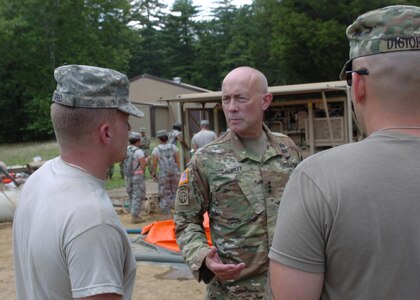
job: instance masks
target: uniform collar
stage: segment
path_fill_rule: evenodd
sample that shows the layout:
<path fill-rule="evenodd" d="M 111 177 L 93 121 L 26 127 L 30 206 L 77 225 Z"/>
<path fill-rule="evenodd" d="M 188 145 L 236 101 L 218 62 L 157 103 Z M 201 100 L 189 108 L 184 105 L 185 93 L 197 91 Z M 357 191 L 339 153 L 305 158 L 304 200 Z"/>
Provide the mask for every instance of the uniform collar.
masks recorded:
<path fill-rule="evenodd" d="M 262 161 L 266 161 L 267 159 L 277 155 L 281 155 L 282 153 L 281 149 L 276 139 L 267 126 L 263 122 L 263 134 L 266 134 L 268 139 L 268 148 L 267 148 Z M 245 147 L 239 138 L 234 132 L 230 130 L 229 133 L 231 141 L 233 147 L 232 147 L 238 160 L 241 161 L 246 159 L 257 160 L 256 158 L 250 155 L 247 152 Z"/>

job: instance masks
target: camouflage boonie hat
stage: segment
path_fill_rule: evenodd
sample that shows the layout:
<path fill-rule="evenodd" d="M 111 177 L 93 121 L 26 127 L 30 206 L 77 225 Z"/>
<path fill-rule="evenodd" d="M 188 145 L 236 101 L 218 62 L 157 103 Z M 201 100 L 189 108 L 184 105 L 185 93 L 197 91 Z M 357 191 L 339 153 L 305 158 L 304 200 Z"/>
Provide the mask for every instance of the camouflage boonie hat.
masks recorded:
<path fill-rule="evenodd" d="M 144 117 L 143 112 L 136 108 L 129 100 L 129 81 L 126 75 L 114 70 L 92 66 L 74 65 L 65 65 L 55 69 L 54 76 L 57 82 L 57 86 L 53 96 L 52 101 L 59 104 L 71 107 L 86 108 L 114 108 L 128 114 L 138 117 Z"/>
<path fill-rule="evenodd" d="M 138 130 L 140 130 L 140 132 L 146 132 L 146 128 L 142 127 Z"/>
<path fill-rule="evenodd" d="M 166 130 L 159 130 L 156 135 L 157 138 L 163 137 L 168 135 Z"/>
<path fill-rule="evenodd" d="M 420 50 L 420 7 L 405 5 L 394 5 L 371 11 L 360 16 L 347 28 L 346 33 L 350 43 L 349 59 L 344 66 L 340 74 L 340 79 L 344 80 L 346 77 L 346 71 L 351 70 L 351 63 L 354 58 L 382 53 L 401 51 Z"/>

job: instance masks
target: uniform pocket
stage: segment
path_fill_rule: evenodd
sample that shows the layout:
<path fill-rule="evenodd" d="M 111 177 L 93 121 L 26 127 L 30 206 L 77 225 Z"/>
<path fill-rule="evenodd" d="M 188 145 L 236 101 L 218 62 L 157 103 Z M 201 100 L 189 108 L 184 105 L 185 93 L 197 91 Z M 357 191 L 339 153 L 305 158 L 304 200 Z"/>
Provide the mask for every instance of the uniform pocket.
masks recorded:
<path fill-rule="evenodd" d="M 212 193 L 209 215 L 214 225 L 226 234 L 234 231 L 244 223 L 248 223 L 249 221 L 257 216 L 251 204 L 242 190 L 237 180 L 233 179 L 218 186 Z"/>

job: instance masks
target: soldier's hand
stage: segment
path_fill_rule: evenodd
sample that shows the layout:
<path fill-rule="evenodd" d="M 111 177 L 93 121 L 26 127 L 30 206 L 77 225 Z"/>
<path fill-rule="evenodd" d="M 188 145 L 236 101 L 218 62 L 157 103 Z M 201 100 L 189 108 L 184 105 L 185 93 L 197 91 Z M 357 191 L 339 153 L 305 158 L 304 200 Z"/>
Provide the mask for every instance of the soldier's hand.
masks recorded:
<path fill-rule="evenodd" d="M 241 274 L 241 270 L 245 268 L 245 263 L 235 264 L 224 264 L 220 259 L 217 253 L 217 247 L 211 247 L 206 257 L 205 261 L 207 268 L 215 274 L 215 276 L 222 280 L 230 280 L 235 279 Z"/>

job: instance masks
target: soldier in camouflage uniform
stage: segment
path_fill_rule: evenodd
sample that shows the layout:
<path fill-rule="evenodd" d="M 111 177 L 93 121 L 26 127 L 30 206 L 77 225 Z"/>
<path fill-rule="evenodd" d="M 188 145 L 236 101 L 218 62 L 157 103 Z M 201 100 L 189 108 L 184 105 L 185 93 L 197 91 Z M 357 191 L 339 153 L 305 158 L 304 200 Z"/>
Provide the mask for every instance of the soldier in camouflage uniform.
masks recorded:
<path fill-rule="evenodd" d="M 176 226 L 176 237 L 183 256 L 196 278 L 207 283 L 207 299 L 263 299 L 267 284 L 268 256 L 275 225 L 281 195 L 291 172 L 297 164 L 299 159 L 298 149 L 292 140 L 285 135 L 272 133 L 262 122 L 264 112 L 269 106 L 273 97 L 268 91 L 267 80 L 261 72 L 249 67 L 240 67 L 229 73 L 223 81 L 222 90 L 222 105 L 230 131 L 204 147 L 196 153 L 181 176 L 177 193 L 174 219 Z M 205 211 L 209 214 L 211 235 L 213 247 L 208 246 L 202 223 Z"/>
<path fill-rule="evenodd" d="M 144 172 L 146 165 L 146 160 L 143 151 L 139 148 L 140 144 L 141 136 L 138 132 L 131 132 L 129 139 L 129 144 L 127 148 L 127 156 L 124 165 L 124 174 L 127 193 L 129 197 L 128 201 L 129 205 L 129 210 L 132 216 L 132 224 L 139 223 L 144 221 L 140 214 L 142 205 L 146 198 L 146 189 L 144 176 Z"/>
<path fill-rule="evenodd" d="M 169 218 L 174 204 L 177 187 L 179 180 L 179 169 L 180 165 L 178 148 L 174 145 L 168 142 L 168 133 L 164 130 L 160 130 L 156 133 L 160 144 L 154 148 L 152 153 L 153 159 L 153 165 L 152 176 L 158 180 L 158 184 L 159 202 L 164 218 Z M 158 167 L 160 172 L 156 176 Z"/>
<path fill-rule="evenodd" d="M 179 141 L 180 148 L 179 149 L 185 153 L 185 159 L 187 163 L 189 160 L 189 155 L 190 148 L 187 144 L 182 134 L 182 124 L 178 122 L 175 122 L 172 127 L 173 128 L 169 131 L 168 132 L 168 143 L 177 146 Z"/>
<path fill-rule="evenodd" d="M 146 165 L 150 173 L 152 173 L 152 161 L 150 155 L 150 139 L 146 134 L 146 128 L 142 127 L 143 128 L 140 128 L 141 139 L 139 148 L 142 149 L 143 152 L 145 156 L 146 161 Z"/>

